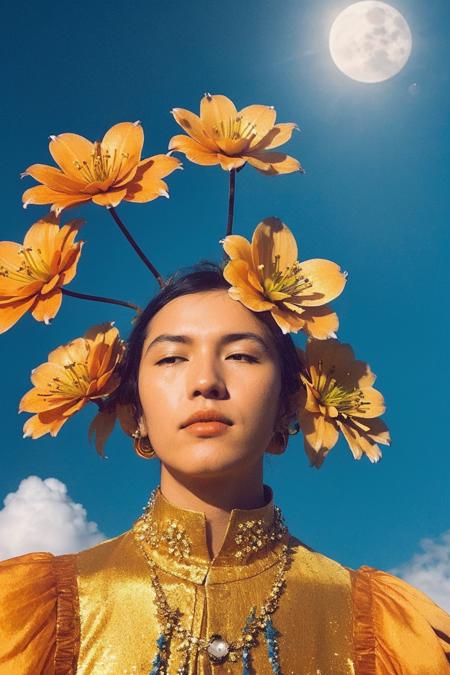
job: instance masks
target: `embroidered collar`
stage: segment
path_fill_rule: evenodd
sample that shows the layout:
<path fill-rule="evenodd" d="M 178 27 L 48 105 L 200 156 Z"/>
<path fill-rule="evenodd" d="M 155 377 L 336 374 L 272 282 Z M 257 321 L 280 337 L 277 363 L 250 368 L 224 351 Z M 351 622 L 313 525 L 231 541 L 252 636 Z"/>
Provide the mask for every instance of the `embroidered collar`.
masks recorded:
<path fill-rule="evenodd" d="M 209 580 L 240 578 L 250 576 L 278 562 L 282 544 L 287 542 L 288 534 L 279 508 L 274 505 L 272 488 L 264 484 L 265 506 L 253 509 L 232 509 L 222 545 L 217 555 L 211 560 L 207 545 L 206 532 L 206 518 L 204 513 L 180 507 L 168 501 L 159 488 L 155 490 L 143 515 L 133 525 L 133 535 L 152 557 L 160 568 L 183 578 L 187 578 L 198 583 L 203 583 L 208 575 Z"/>

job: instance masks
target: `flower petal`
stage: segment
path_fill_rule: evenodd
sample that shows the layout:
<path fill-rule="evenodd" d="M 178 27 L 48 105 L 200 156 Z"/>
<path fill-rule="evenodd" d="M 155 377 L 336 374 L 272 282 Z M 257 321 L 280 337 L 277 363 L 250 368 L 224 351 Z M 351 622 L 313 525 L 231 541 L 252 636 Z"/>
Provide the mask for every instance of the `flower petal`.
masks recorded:
<path fill-rule="evenodd" d="M 50 432 L 52 436 L 55 436 L 63 425 L 67 420 L 66 418 L 61 418 L 57 420 L 52 420 L 49 422 L 40 420 L 40 414 L 36 414 L 25 422 L 23 429 L 24 438 L 29 437 L 33 439 L 37 439 Z"/>
<path fill-rule="evenodd" d="M 59 274 L 57 274 L 46 283 L 42 286 L 40 293 L 41 296 L 44 296 L 51 292 L 56 286 L 60 284 L 60 278 Z"/>
<path fill-rule="evenodd" d="M 378 443 L 389 446 L 391 442 L 390 433 L 385 423 L 381 419 L 377 418 L 371 419 L 365 419 L 364 423 L 368 430 L 366 434 L 369 438 Z M 353 418 L 353 422 L 357 425 L 359 421 L 356 418 Z"/>
<path fill-rule="evenodd" d="M 122 429 L 127 435 L 131 437 L 137 426 L 134 413 L 133 406 L 129 404 L 116 404 L 116 412 Z"/>
<path fill-rule="evenodd" d="M 4 278 L 0 280 L 0 306 L 5 306 L 17 301 L 22 302 L 29 298 L 34 297 L 40 292 L 43 284 L 43 282 L 39 280 L 29 282 L 19 286 L 20 282 Z"/>
<path fill-rule="evenodd" d="M 33 369 L 31 376 L 31 380 L 34 386 L 44 392 L 52 388 L 58 381 L 62 381 L 66 379 L 66 370 L 61 364 L 46 362 Z"/>
<path fill-rule="evenodd" d="M 0 241 L 0 263 L 9 262 L 15 265 L 21 260 L 19 252 L 23 246 L 15 242 L 5 241 Z"/>
<path fill-rule="evenodd" d="M 72 400 L 67 397 L 62 395 L 58 397 L 46 391 L 35 388 L 30 390 L 21 398 L 19 406 L 19 412 L 26 412 L 39 413 L 58 408 L 72 402 Z"/>
<path fill-rule="evenodd" d="M 60 214 L 64 209 L 74 207 L 79 205 L 91 199 L 91 195 L 80 194 L 76 195 L 67 195 L 67 197 L 59 196 L 54 202 L 51 208 L 56 214 Z"/>
<path fill-rule="evenodd" d="M 181 162 L 176 158 L 163 154 L 153 156 L 142 162 L 138 168 L 133 181 L 127 185 L 127 191 L 126 200 L 142 203 L 147 202 L 161 196 L 168 197 L 168 186 L 161 178 L 167 176 L 176 169 L 181 168 Z"/>
<path fill-rule="evenodd" d="M 281 306 L 274 306 L 271 311 L 272 316 L 284 334 L 292 332 L 296 333 L 303 328 L 305 323 L 302 317 L 297 314 L 286 309 Z"/>
<path fill-rule="evenodd" d="M 105 444 L 114 429 L 116 418 L 116 411 L 99 411 L 89 426 L 88 435 L 90 441 L 94 440 L 95 447 L 98 454 L 103 457 L 105 456 Z"/>
<path fill-rule="evenodd" d="M 339 342 L 337 339 L 332 339 L 324 340 L 310 340 L 307 345 L 307 359 L 310 364 L 318 364 L 321 360 L 323 371 L 329 373 L 333 368 L 333 375 L 347 391 L 351 391 L 357 388 L 366 387 L 370 387 L 375 380 L 375 376 L 368 365 L 365 361 L 356 360 L 351 345 Z M 319 307 L 312 310 L 315 313 Z"/>
<path fill-rule="evenodd" d="M 9 304 L 0 304 L 0 333 L 4 333 L 16 323 L 33 305 L 35 301 L 35 296 L 32 296 L 23 300 L 17 300 L 13 301 Z"/>
<path fill-rule="evenodd" d="M 337 421 L 338 425 L 342 432 L 346 440 L 355 459 L 359 460 L 363 454 L 367 454 L 371 463 L 376 462 L 381 458 L 382 454 L 378 446 L 372 441 L 361 434 L 352 426 L 346 424 L 341 421 Z"/>
<path fill-rule="evenodd" d="M 62 411 L 62 415 L 67 418 L 71 417 L 77 412 L 83 408 L 88 402 L 88 398 L 81 398 L 77 400 L 73 398 L 69 405 Z"/>
<path fill-rule="evenodd" d="M 26 169 L 22 176 L 30 176 L 46 186 L 59 192 L 69 193 L 80 192 L 84 185 L 85 181 L 72 178 L 63 173 L 61 170 L 51 166 L 40 164 L 34 164 Z"/>
<path fill-rule="evenodd" d="M 127 187 L 116 190 L 111 190 L 105 193 L 99 193 L 92 196 L 92 200 L 95 204 L 106 207 L 115 207 L 126 197 L 127 193 Z"/>
<path fill-rule="evenodd" d="M 127 193 L 124 200 L 139 203 L 145 203 L 161 197 L 169 197 L 168 184 L 161 180 L 153 179 L 152 181 L 147 180 L 148 185 L 145 187 L 138 183 L 134 183 L 127 186 Z"/>
<path fill-rule="evenodd" d="M 144 133 L 140 123 L 122 122 L 111 127 L 105 134 L 101 143 L 103 153 L 107 151 L 111 158 L 111 167 L 109 174 L 112 179 L 114 184 L 116 184 L 128 177 L 131 171 L 136 168 L 140 160 L 144 141 Z"/>
<path fill-rule="evenodd" d="M 377 390 L 372 387 L 362 387 L 360 390 L 364 398 L 363 404 L 351 414 L 357 417 L 368 418 L 373 418 L 381 416 L 385 412 L 386 408 L 383 395 Z"/>
<path fill-rule="evenodd" d="M 312 284 L 311 288 L 305 289 L 296 299 L 305 307 L 314 307 L 319 306 L 336 298 L 342 293 L 346 283 L 346 276 L 337 264 L 331 261 L 323 259 L 313 259 L 301 262 L 302 273 Z"/>
<path fill-rule="evenodd" d="M 252 311 L 260 312 L 263 311 L 270 311 L 273 307 L 273 305 L 261 299 L 259 295 L 251 291 L 247 291 L 246 289 L 233 287 L 227 290 L 232 299 L 240 301 L 243 305 Z"/>
<path fill-rule="evenodd" d="M 167 154 L 158 154 L 145 159 L 140 162 L 138 169 L 133 182 L 140 182 L 147 177 L 159 178 L 163 178 L 167 176 L 177 169 L 182 169 L 182 164 L 179 159 Z"/>
<path fill-rule="evenodd" d="M 307 335 L 317 339 L 318 340 L 324 340 L 330 337 L 334 337 L 334 335 L 338 329 L 339 325 L 338 317 L 336 313 L 331 311 L 327 305 L 323 305 L 320 307 L 316 307 L 312 309 L 305 310 L 302 315 L 302 319 L 305 321 L 304 331 Z"/>
<path fill-rule="evenodd" d="M 49 149 L 52 156 L 55 161 L 66 175 L 78 181 L 84 182 L 81 173 L 81 168 L 84 162 L 90 163 L 94 150 L 94 144 L 85 138 L 77 134 L 69 133 L 64 133 L 53 137 L 49 145 Z"/>
<path fill-rule="evenodd" d="M 265 151 L 263 150 L 249 152 L 249 150 L 244 156 L 247 162 L 266 175 L 271 175 L 284 174 L 303 170 L 298 160 L 283 153 Z"/>
<path fill-rule="evenodd" d="M 237 113 L 235 106 L 229 98 L 223 95 L 211 95 L 207 94 L 202 99 L 200 105 L 200 120 L 208 136 L 214 139 L 218 136 L 225 136 L 225 132 L 230 122 L 235 120 Z"/>
<path fill-rule="evenodd" d="M 98 378 L 96 385 L 96 394 L 89 397 L 92 399 L 108 396 L 116 390 L 120 383 L 120 378 L 118 374 L 119 373 L 109 372 Z"/>
<path fill-rule="evenodd" d="M 189 160 L 195 163 L 206 166 L 219 164 L 219 160 L 216 154 L 206 150 L 205 147 L 190 137 L 182 135 L 176 135 L 171 138 L 169 144 L 169 150 L 184 153 Z"/>
<path fill-rule="evenodd" d="M 50 262 L 51 258 L 56 247 L 55 244 L 57 236 L 60 231 L 60 229 L 58 225 L 50 220 L 46 221 L 42 219 L 31 226 L 24 237 L 23 248 L 30 248 L 39 249 L 43 258 L 46 262 Z M 55 214 L 51 214 L 50 218 L 56 218 Z"/>
<path fill-rule="evenodd" d="M 245 292 L 255 296 L 259 301 L 263 303 L 265 309 L 270 309 L 274 305 L 264 295 L 263 289 L 252 269 L 248 265 L 244 259 L 236 259 L 227 263 L 223 271 L 224 278 L 233 286 Z"/>
<path fill-rule="evenodd" d="M 71 282 L 75 276 L 77 271 L 77 267 L 81 253 L 83 242 L 78 242 L 78 245 L 72 249 L 62 262 L 61 267 L 64 269 L 60 275 L 60 286 L 65 285 Z"/>
<path fill-rule="evenodd" d="M 175 108 L 171 111 L 176 121 L 188 135 L 209 150 L 214 152 L 218 150 L 218 147 L 214 140 L 206 134 L 199 116 L 183 108 Z"/>
<path fill-rule="evenodd" d="M 66 208 L 77 205 L 91 199 L 91 195 L 87 194 L 68 194 L 55 191 L 43 185 L 39 185 L 28 189 L 23 193 L 22 198 L 23 204 L 25 209 L 29 204 L 45 205 L 43 204 L 52 204 L 52 210 L 59 214 L 64 208 Z"/>
<path fill-rule="evenodd" d="M 258 105 L 250 105 L 239 111 L 238 115 L 243 121 L 242 126 L 245 130 L 246 125 L 252 129 L 254 137 L 250 145 L 256 145 L 262 138 L 264 138 L 273 127 L 276 119 L 276 111 L 272 106 Z"/>
<path fill-rule="evenodd" d="M 291 231 L 282 221 L 275 217 L 271 217 L 264 220 L 258 225 L 253 233 L 251 246 L 254 269 L 258 269 L 260 265 L 264 265 L 264 275 L 266 278 L 271 277 L 275 269 L 275 261 L 277 256 L 279 263 L 279 269 L 283 270 L 291 266 L 297 260 L 298 250 L 296 241 Z"/>
<path fill-rule="evenodd" d="M 311 466 L 320 467 L 329 451 L 336 445 L 339 437 L 339 433 L 334 423 L 325 419 L 322 415 L 311 413 L 301 409 L 299 412 L 299 420 L 304 439 L 304 449 L 310 460 Z"/>
<path fill-rule="evenodd" d="M 239 168 L 245 164 L 246 160 L 241 157 L 230 157 L 220 153 L 217 156 L 220 165 L 222 169 L 228 171 Z"/>
<path fill-rule="evenodd" d="M 263 138 L 259 140 L 257 139 L 251 143 L 250 147 L 252 151 L 257 150 L 264 149 L 266 150 L 278 147 L 288 141 L 291 137 L 294 129 L 299 129 L 295 123 L 281 123 L 273 126 Z"/>
<path fill-rule="evenodd" d="M 355 359 L 353 350 L 350 344 L 342 343 L 335 339 L 330 339 L 325 341 L 321 341 L 309 340 L 306 346 L 306 356 L 309 364 L 318 364 L 321 360 L 323 372 L 329 372 L 333 367 L 333 372 L 337 366 L 344 364 L 344 368 L 350 368 Z"/>
<path fill-rule="evenodd" d="M 244 237 L 240 235 L 228 235 L 223 239 L 222 244 L 225 251 L 231 259 L 242 259 L 247 263 L 249 267 L 253 265 L 250 242 Z"/>
<path fill-rule="evenodd" d="M 62 291 L 58 288 L 52 292 L 45 296 L 38 296 L 36 303 L 32 310 L 32 315 L 36 320 L 45 322 L 45 324 L 49 324 L 51 320 L 55 317 L 59 310 L 62 302 Z"/>
<path fill-rule="evenodd" d="M 69 403 L 55 409 L 42 412 L 29 419 L 24 425 L 24 437 L 30 437 L 34 439 L 38 438 L 49 432 L 54 438 L 69 418 L 65 413 L 72 403 Z"/>

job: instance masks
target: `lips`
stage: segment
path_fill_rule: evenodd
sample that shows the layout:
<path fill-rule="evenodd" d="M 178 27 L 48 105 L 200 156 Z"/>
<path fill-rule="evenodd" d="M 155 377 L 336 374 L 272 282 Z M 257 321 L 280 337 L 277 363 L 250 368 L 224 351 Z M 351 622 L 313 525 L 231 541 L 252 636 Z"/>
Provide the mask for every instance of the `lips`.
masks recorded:
<path fill-rule="evenodd" d="M 227 417 L 222 414 L 218 411 L 214 410 L 200 410 L 192 414 L 186 421 L 182 423 L 181 428 L 184 428 L 192 424 L 200 422 L 211 422 L 215 421 L 224 423 L 229 425 L 233 424 L 231 420 Z"/>

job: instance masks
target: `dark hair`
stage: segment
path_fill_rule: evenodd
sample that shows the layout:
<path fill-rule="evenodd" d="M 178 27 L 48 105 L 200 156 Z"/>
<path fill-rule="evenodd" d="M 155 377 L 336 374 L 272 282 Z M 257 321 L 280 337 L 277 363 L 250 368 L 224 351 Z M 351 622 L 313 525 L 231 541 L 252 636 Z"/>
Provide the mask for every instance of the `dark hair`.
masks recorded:
<path fill-rule="evenodd" d="M 124 360 L 121 369 L 121 384 L 117 393 L 117 399 L 120 403 L 132 405 L 137 422 L 142 413 L 138 390 L 138 374 L 143 345 L 147 335 L 147 326 L 156 313 L 172 300 L 185 295 L 219 289 L 229 289 L 230 285 L 223 275 L 223 268 L 212 262 L 204 260 L 192 266 L 178 270 L 167 281 L 165 285 L 156 296 L 152 298 L 137 320 L 127 342 L 127 347 Z M 300 389 L 299 372 L 301 367 L 299 359 L 293 340 L 289 334 L 284 334 L 271 316 L 269 311 L 254 313 L 268 328 L 272 336 L 275 348 L 278 353 L 281 371 L 281 385 L 280 400 L 286 400 Z"/>

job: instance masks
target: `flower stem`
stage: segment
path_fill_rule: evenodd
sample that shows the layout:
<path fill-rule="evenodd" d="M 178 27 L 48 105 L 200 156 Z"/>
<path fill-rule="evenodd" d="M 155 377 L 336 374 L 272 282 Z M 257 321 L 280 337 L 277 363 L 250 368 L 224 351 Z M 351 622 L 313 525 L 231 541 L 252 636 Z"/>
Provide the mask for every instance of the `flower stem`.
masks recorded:
<path fill-rule="evenodd" d="M 155 277 L 159 285 L 162 289 L 164 286 L 164 280 L 155 267 L 147 257 L 132 236 L 124 224 L 119 217 L 114 207 L 111 207 L 108 209 L 119 228 L 122 232 L 137 254 L 152 273 Z"/>
<path fill-rule="evenodd" d="M 124 301 L 106 297 L 87 294 L 77 292 L 73 291 L 63 288 L 61 288 L 62 293 L 65 295 L 81 299 L 107 303 L 127 307 L 136 311 L 137 312 L 141 311 L 139 307 L 135 304 Z"/>
<path fill-rule="evenodd" d="M 235 188 L 236 170 L 234 168 L 229 171 L 229 188 L 228 211 L 228 216 L 226 236 L 230 235 L 232 233 L 232 229 L 234 213 Z"/>

